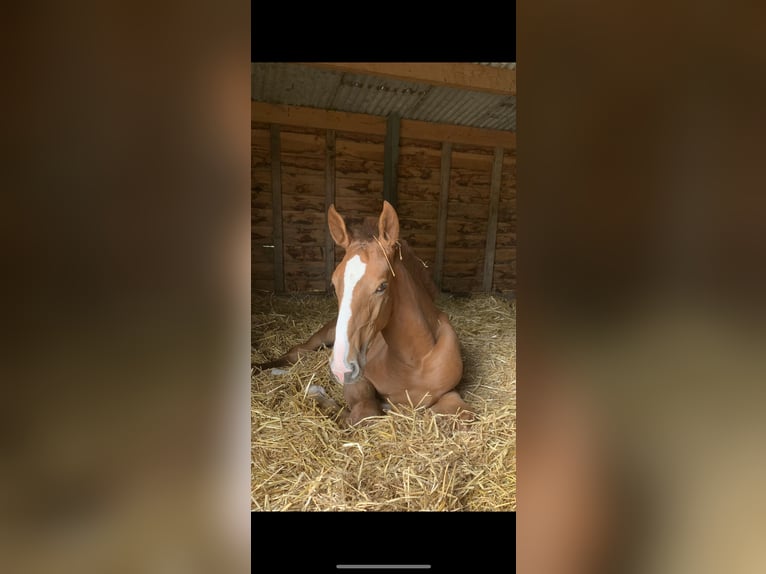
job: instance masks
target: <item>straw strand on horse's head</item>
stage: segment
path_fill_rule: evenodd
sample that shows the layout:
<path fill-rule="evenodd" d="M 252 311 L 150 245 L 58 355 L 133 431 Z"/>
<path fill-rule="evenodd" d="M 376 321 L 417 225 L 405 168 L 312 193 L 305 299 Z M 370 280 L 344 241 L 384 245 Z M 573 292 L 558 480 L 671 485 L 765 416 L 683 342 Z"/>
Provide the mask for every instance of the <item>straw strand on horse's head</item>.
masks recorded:
<path fill-rule="evenodd" d="M 386 260 L 393 277 L 396 277 L 396 275 L 387 254 L 386 250 L 377 236 L 373 235 L 373 237 L 376 241 L 380 248 Z M 401 245 L 399 241 L 396 241 L 395 244 L 399 249 L 399 255 L 400 261 L 402 260 Z"/>
<path fill-rule="evenodd" d="M 395 273 L 389 259 L 385 248 L 377 236 L 373 235 L 373 237 L 376 241 L 384 255 L 393 276 L 393 277 L 397 277 Z M 397 240 L 395 244 L 398 249 L 399 253 L 399 258 L 401 262 L 403 259 L 401 242 Z M 424 268 L 428 268 L 428 264 L 418 256 L 413 254 L 416 258 L 420 261 Z"/>

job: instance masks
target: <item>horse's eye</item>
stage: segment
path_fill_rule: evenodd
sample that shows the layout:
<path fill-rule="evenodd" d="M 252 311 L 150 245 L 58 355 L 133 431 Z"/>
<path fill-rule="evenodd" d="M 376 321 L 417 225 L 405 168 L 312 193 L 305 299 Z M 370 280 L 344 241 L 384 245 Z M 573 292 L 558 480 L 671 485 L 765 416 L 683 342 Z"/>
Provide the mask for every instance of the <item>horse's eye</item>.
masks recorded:
<path fill-rule="evenodd" d="M 376 289 L 376 293 L 382 293 L 387 287 L 387 282 L 384 282 L 380 284 L 380 286 Z"/>

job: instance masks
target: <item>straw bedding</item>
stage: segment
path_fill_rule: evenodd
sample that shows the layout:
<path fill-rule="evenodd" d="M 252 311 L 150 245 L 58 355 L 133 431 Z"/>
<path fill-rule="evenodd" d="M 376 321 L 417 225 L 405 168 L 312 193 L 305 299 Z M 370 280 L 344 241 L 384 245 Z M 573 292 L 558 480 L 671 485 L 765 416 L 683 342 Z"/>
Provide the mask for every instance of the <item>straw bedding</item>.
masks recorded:
<path fill-rule="evenodd" d="M 340 405 L 344 405 L 341 386 L 331 380 L 328 365 L 329 349 L 310 354 L 281 374 L 254 370 L 252 377 L 251 510 L 276 511 L 516 511 L 515 446 L 516 427 L 515 302 L 487 295 L 460 298 L 443 295 L 436 302 L 447 312 L 461 341 L 465 373 L 458 390 L 479 416 L 476 421 L 460 428 L 454 416 L 435 415 L 428 409 L 403 408 L 376 418 L 371 425 L 361 428 L 344 427 L 321 411 L 305 393 L 309 385 L 321 385 Z M 252 339 L 252 361 L 257 363 L 280 356 L 293 345 L 303 342 L 337 313 L 337 303 L 334 297 L 319 295 L 276 296 L 268 293 L 253 294 Z"/>

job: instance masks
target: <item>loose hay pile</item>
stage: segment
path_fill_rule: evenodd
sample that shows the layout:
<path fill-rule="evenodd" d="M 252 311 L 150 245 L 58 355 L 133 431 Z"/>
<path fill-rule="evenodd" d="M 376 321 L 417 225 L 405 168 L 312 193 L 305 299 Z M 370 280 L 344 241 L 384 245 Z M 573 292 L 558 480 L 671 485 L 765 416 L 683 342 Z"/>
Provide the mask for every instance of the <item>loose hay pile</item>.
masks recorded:
<path fill-rule="evenodd" d="M 490 296 L 455 298 L 443 295 L 436 303 L 448 314 L 461 341 L 464 363 L 464 378 L 458 389 L 479 416 L 466 430 L 452 430 L 449 424 L 455 417 L 432 414 L 430 410 L 406 408 L 377 418 L 368 428 L 341 428 L 336 421 L 323 414 L 305 394 L 309 384 L 320 384 L 339 404 L 344 405 L 341 385 L 332 381 L 328 366 L 329 349 L 312 353 L 280 375 L 269 371 L 252 373 L 252 484 L 251 509 L 256 510 L 332 511 L 402 511 L 413 510 L 448 511 L 516 511 L 516 461 L 515 456 L 516 386 L 515 303 Z M 291 346 L 303 342 L 337 312 L 337 299 L 327 296 L 277 296 L 256 293 L 253 298 L 252 361 L 257 363 L 283 355 Z"/>

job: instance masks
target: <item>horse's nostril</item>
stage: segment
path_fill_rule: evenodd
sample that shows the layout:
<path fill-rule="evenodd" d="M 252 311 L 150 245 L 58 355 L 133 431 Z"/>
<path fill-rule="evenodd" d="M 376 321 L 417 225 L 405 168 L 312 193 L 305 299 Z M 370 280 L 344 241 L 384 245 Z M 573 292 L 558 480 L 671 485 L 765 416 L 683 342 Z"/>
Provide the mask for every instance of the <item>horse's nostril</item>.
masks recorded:
<path fill-rule="evenodd" d="M 346 374 L 347 381 L 355 381 L 359 377 L 360 371 L 360 367 L 357 361 L 349 361 L 350 372 Z"/>

